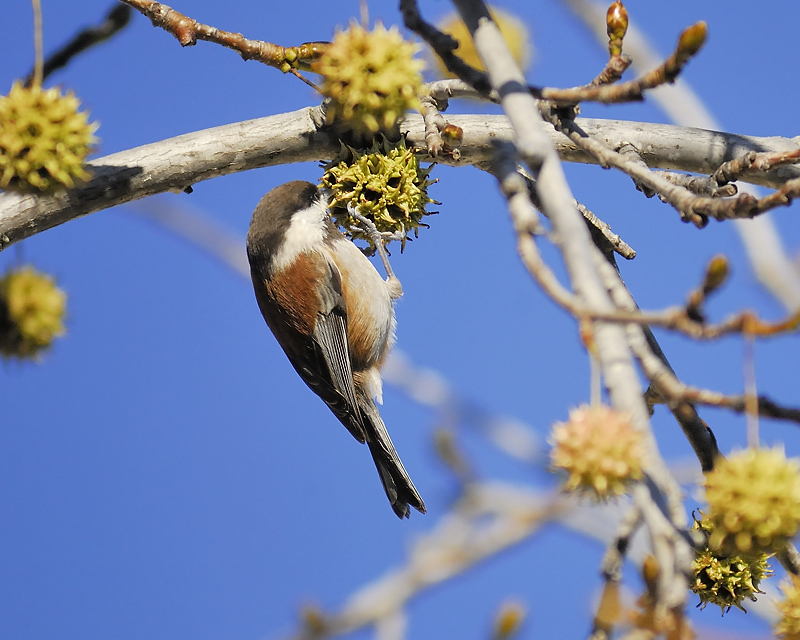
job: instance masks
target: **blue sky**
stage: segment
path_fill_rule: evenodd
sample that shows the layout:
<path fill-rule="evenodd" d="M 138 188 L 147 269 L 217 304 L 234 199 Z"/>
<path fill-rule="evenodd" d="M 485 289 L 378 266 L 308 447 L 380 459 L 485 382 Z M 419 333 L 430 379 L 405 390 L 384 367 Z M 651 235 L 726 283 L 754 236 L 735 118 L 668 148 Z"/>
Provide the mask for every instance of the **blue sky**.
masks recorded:
<path fill-rule="evenodd" d="M 400 523 L 388 507 L 365 446 L 359 446 L 296 376 L 262 321 L 249 283 L 207 254 L 142 217 L 136 204 L 91 215 L 42 234 L 0 254 L 0 272 L 22 258 L 55 275 L 69 295 L 68 335 L 39 364 L 0 364 L 0 638 L 276 639 L 295 626 L 299 607 L 309 601 L 334 610 L 358 587 L 402 562 L 411 540 L 432 528 L 451 502 L 457 485 L 433 453 L 432 436 L 438 417 L 389 386 L 381 412 L 430 513 Z M 507 213 L 492 178 L 471 168 L 435 168 L 431 195 L 442 203 L 429 228 L 392 261 L 406 293 L 398 305 L 398 345 L 416 364 L 438 370 L 456 391 L 488 411 L 523 421 L 545 437 L 551 424 L 589 396 L 588 367 L 573 321 L 539 291 L 519 265 Z M 209 127 L 301 108 L 318 100 L 304 84 L 207 42 L 182 50 L 174 39 L 137 14 L 125 33 L 77 59 L 50 81 L 73 89 L 99 123 L 100 155 Z M 684 75 L 728 131 L 794 137 L 798 131 L 796 26 L 800 23 L 800 4 L 783 0 L 768 3 L 675 0 L 667 4 L 632 0 L 625 6 L 659 51 L 669 53 L 683 27 L 703 18 L 710 26 L 708 45 Z M 409 638 L 486 638 L 493 612 L 510 595 L 524 601 L 531 613 L 524 637 L 582 637 L 587 632 L 602 546 L 554 526 L 514 549 L 413 602 L 409 609 Z M 746 306 L 777 319 L 783 310 L 755 283 L 732 225 L 712 223 L 702 231 L 681 223 L 672 209 L 635 191 L 628 178 L 596 167 L 567 167 L 575 194 L 640 253 L 622 268 L 624 278 L 643 308 L 678 304 L 698 282 L 707 259 L 722 251 L 733 263 L 733 280 L 708 306 L 715 319 Z M 358 2 L 175 2 L 173 6 L 208 24 L 286 45 L 331 38 L 334 28 L 358 16 Z M 538 84 L 569 86 L 589 81 L 604 64 L 605 54 L 556 0 L 534 3 L 515 0 L 499 4 L 515 12 L 532 32 L 536 54 L 529 77 Z M 255 204 L 267 190 L 290 179 L 319 179 L 316 163 L 258 170 L 198 184 L 191 195 L 161 195 L 167 203 L 198 209 L 242 242 Z M 703 346 L 666 334 L 662 342 L 680 376 L 692 383 L 734 393 L 742 387 L 742 344 L 735 338 Z M 799 405 L 800 347 L 794 336 L 756 346 L 759 389 L 785 404 Z M 31 9 L 27 0 L 14 0 L 4 11 L 6 32 L 0 43 L 0 92 L 29 71 L 33 58 Z M 45 48 L 49 51 L 108 11 L 108 0 L 43 1 Z M 481 437 L 465 432 L 462 445 L 484 477 L 548 487 L 553 481 L 489 449 Z M 659 409 L 653 423 L 663 452 L 670 460 L 689 459 L 692 453 L 671 417 Z M 725 450 L 744 444 L 744 419 L 720 411 L 702 411 Z M 652 102 L 636 105 L 583 107 L 586 116 L 665 122 Z M 767 627 L 751 614 L 732 613 L 723 620 L 710 608 L 695 618 L 704 625 L 764 634 Z M 791 252 L 800 246 L 797 205 L 776 211 L 773 217 Z M 761 432 L 764 443 L 785 442 L 789 453 L 797 454 L 796 426 L 764 421 Z M 371 1 L 371 18 L 397 24 L 396 2 Z M 431 19 L 447 13 L 448 3 L 438 0 L 420 3 Z M 452 109 L 469 113 L 481 107 L 468 102 Z"/>

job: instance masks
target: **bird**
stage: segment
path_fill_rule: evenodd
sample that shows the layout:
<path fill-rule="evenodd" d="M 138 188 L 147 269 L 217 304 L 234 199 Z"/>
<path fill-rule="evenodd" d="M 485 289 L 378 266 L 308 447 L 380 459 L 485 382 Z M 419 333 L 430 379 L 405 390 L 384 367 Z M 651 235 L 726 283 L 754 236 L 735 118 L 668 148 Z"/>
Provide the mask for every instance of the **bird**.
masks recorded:
<path fill-rule="evenodd" d="M 328 210 L 328 196 L 308 181 L 293 181 L 275 187 L 262 198 L 254 210 L 247 235 L 247 252 L 256 300 L 265 321 L 294 368 L 304 382 L 329 408 L 355 439 L 368 446 L 385 492 L 395 514 L 401 519 L 409 517 L 411 507 L 422 513 L 427 512 L 424 503 L 402 463 L 377 408 L 376 401 L 382 402 L 381 367 L 393 345 L 395 329 L 394 300 L 402 295 L 402 287 L 391 272 L 385 281 L 370 261 L 334 224 Z"/>

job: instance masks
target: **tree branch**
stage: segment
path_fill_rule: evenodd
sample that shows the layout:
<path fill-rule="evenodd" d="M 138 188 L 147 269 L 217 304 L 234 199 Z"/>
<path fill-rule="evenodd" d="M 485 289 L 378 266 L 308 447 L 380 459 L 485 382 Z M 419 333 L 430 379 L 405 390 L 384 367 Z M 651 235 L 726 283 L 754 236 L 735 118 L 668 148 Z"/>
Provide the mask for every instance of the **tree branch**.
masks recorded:
<path fill-rule="evenodd" d="M 486 6 L 481 0 L 453 0 L 469 30 L 493 87 L 501 97 L 501 103 L 514 128 L 514 140 L 521 158 L 529 168 L 536 182 L 536 194 L 552 224 L 575 293 L 588 305 L 601 310 L 611 310 L 614 306 L 592 263 L 593 252 L 598 252 L 574 203 L 556 152 L 541 126 L 541 119 L 535 102 L 525 89 L 524 80 Z M 633 487 L 633 497 L 644 515 L 662 570 L 659 579 L 659 603 L 671 609 L 685 602 L 685 574 L 691 567 L 691 547 L 682 542 L 674 529 L 685 527 L 685 517 L 680 504 L 680 490 L 667 470 L 654 439 L 624 329 L 611 324 L 597 323 L 595 330 L 595 343 L 610 397 L 616 409 L 627 412 L 645 439 L 647 451 L 645 463 L 647 482 Z"/>
<path fill-rule="evenodd" d="M 732 222 L 746 249 L 747 255 L 757 278 L 783 305 L 787 310 L 792 311 L 800 307 L 800 273 L 785 248 L 778 233 L 767 214 L 755 219 Z M 714 130 L 721 126 L 684 78 L 679 78 L 674 84 L 663 85 L 649 96 L 675 124 Z M 572 11 L 574 15 L 590 29 L 599 43 L 605 48 L 607 40 L 605 20 L 606 4 L 589 0 L 562 0 Z M 641 72 L 658 64 L 659 56 L 649 43 L 644 33 L 631 21 L 625 37 L 625 51 L 633 58 L 633 67 Z M 741 185 L 740 189 L 759 197 L 758 191 L 747 185 Z M 800 144 L 800 136 L 793 141 Z"/>
<path fill-rule="evenodd" d="M 339 141 L 321 127 L 323 120 L 319 106 L 195 132 L 102 157 L 86 165 L 93 176 L 85 185 L 49 196 L 22 195 L 10 192 L 0 193 L 0 250 L 25 238 L 83 215 L 165 191 L 185 191 L 197 182 L 254 168 L 333 158 L 339 151 Z M 789 152 L 797 150 L 799 145 L 795 140 L 780 137 L 762 138 L 665 125 L 609 120 L 577 119 L 576 123 L 590 135 L 601 138 L 611 149 L 627 143 L 644 150 L 642 157 L 650 167 L 712 174 L 722 163 L 750 152 Z M 452 115 L 447 120 L 465 131 L 459 161 L 442 156 L 436 159 L 439 163 L 485 167 L 490 164 L 494 142 L 511 140 L 513 136 L 510 124 L 504 116 Z M 548 125 L 543 125 L 562 159 L 569 162 L 596 163 L 594 159 Z M 746 174 L 744 179 L 778 189 L 786 180 L 800 176 L 800 166 L 781 166 L 767 173 Z M 409 134 L 409 144 L 425 149 L 425 128 L 421 116 L 409 115 L 402 125 Z"/>

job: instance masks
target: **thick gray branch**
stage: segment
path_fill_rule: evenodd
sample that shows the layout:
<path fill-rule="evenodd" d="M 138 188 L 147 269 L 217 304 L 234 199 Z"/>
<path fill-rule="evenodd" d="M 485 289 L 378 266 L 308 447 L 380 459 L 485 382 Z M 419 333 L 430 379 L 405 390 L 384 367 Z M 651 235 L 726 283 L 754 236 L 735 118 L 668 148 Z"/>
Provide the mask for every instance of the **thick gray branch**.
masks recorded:
<path fill-rule="evenodd" d="M 182 191 L 202 180 L 260 167 L 331 158 L 339 152 L 339 142 L 317 126 L 321 120 L 318 108 L 306 108 L 298 111 L 207 129 L 109 155 L 89 163 L 93 178 L 82 187 L 50 196 L 40 196 L 0 193 L 0 250 L 25 238 L 83 215 L 165 191 Z M 635 146 L 650 167 L 711 174 L 721 163 L 750 151 L 784 151 L 798 148 L 796 140 L 776 137 L 759 138 L 665 125 L 608 120 L 579 119 L 578 123 L 587 132 L 616 149 L 625 143 Z M 486 166 L 492 157 L 492 141 L 512 140 L 512 130 L 505 116 L 452 115 L 447 120 L 465 130 L 460 162 L 437 157 L 439 163 Z M 546 129 L 563 160 L 590 164 L 594 160 L 547 124 Z M 789 166 L 745 178 L 759 184 L 776 187 L 789 178 L 800 177 L 800 167 Z M 424 125 L 421 117 L 414 115 L 404 121 L 412 144 L 425 148 Z"/>

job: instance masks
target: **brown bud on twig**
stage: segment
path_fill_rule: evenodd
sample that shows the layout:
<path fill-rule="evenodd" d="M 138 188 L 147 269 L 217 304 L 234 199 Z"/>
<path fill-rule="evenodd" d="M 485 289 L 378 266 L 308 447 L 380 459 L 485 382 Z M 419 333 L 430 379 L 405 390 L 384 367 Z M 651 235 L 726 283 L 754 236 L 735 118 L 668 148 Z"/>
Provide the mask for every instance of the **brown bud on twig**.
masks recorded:
<path fill-rule="evenodd" d="M 706 22 L 700 21 L 684 30 L 680 37 L 678 47 L 678 54 L 689 57 L 696 55 L 703 46 L 707 38 L 708 30 Z"/>
<path fill-rule="evenodd" d="M 629 24 L 627 11 L 623 4 L 620 0 L 615 0 L 609 7 L 606 17 L 607 32 L 609 39 L 609 52 L 612 57 L 621 55 L 622 50 L 622 41 L 626 33 Z"/>
<path fill-rule="evenodd" d="M 729 263 L 727 259 L 724 255 L 718 254 L 713 257 L 707 266 L 704 281 L 702 286 L 703 292 L 707 295 L 717 290 L 727 279 L 729 275 Z"/>

